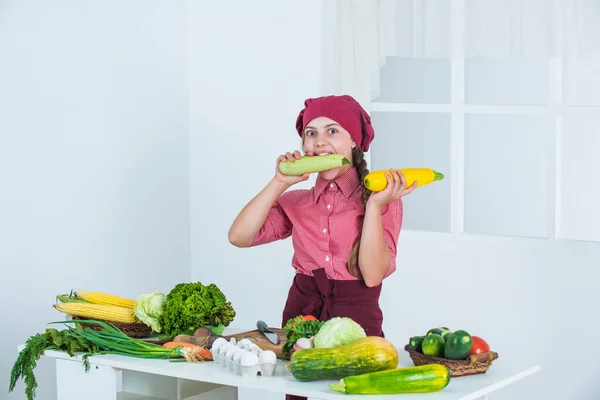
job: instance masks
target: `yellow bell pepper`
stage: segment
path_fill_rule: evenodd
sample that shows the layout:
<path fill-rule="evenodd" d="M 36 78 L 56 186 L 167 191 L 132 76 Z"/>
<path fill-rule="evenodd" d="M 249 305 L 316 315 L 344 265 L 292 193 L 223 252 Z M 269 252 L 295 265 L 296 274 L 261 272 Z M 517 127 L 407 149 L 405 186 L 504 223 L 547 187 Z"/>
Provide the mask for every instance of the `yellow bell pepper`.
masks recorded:
<path fill-rule="evenodd" d="M 415 181 L 418 181 L 417 188 L 445 178 L 443 174 L 428 168 L 405 168 L 397 170 L 398 172 L 403 174 L 406 180 L 406 188 L 410 187 Z M 366 188 L 374 192 L 378 192 L 386 188 L 387 186 L 386 172 L 390 170 L 379 170 L 368 173 L 364 180 L 364 184 Z"/>

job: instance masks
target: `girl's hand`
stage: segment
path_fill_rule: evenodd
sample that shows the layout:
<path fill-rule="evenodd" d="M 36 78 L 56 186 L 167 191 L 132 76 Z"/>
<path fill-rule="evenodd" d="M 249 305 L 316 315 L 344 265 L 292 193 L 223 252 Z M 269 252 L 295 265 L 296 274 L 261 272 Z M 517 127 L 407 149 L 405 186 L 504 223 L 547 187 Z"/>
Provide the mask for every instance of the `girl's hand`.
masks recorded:
<path fill-rule="evenodd" d="M 387 184 L 386 188 L 380 192 L 372 193 L 368 201 L 381 207 L 411 193 L 416 187 L 418 183 L 416 180 L 410 187 L 406 188 L 406 180 L 403 174 L 396 170 L 391 169 L 389 172 L 386 172 Z"/>
<path fill-rule="evenodd" d="M 309 175 L 308 173 L 301 176 L 297 176 L 285 175 L 280 172 L 279 167 L 280 162 L 290 162 L 301 158 L 300 152 L 296 150 L 292 153 L 288 152 L 283 155 L 279 156 L 276 163 L 276 173 L 274 179 L 279 182 L 284 183 L 289 186 L 309 179 Z"/>

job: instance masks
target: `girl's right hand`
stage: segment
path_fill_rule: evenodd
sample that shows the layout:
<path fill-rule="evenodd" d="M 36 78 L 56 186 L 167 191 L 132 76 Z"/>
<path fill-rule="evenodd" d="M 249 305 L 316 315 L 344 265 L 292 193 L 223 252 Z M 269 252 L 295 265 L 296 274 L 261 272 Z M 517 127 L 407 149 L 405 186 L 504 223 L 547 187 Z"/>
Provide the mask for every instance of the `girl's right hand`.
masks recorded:
<path fill-rule="evenodd" d="M 307 173 L 301 176 L 297 176 L 285 175 L 280 172 L 279 168 L 279 164 L 283 162 L 291 162 L 297 160 L 301 158 L 300 152 L 296 150 L 292 153 L 288 152 L 278 157 L 276 163 L 276 169 L 275 180 L 286 184 L 290 186 L 300 182 L 305 181 L 309 179 L 309 174 Z"/>

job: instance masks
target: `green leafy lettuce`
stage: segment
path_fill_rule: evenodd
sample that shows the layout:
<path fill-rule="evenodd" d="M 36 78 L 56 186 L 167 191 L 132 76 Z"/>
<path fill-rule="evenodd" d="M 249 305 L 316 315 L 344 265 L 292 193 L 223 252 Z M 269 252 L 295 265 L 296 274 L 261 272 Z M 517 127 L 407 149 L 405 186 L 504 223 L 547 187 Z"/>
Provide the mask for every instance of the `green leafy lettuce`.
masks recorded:
<path fill-rule="evenodd" d="M 152 328 L 153 332 L 161 332 L 161 326 L 158 319 L 162 313 L 167 300 L 167 296 L 159 292 L 155 291 L 149 294 L 143 294 L 138 296 L 136 305 L 134 308 L 134 313 L 143 323 Z"/>
<path fill-rule="evenodd" d="M 231 304 L 219 288 L 214 284 L 205 285 L 200 282 L 179 283 L 168 293 L 165 306 L 162 313 L 158 319 L 164 334 L 173 337 L 180 334 L 192 335 L 195 330 L 201 327 L 211 326 L 216 327 L 221 325 L 228 326 L 233 320 L 236 314 Z"/>

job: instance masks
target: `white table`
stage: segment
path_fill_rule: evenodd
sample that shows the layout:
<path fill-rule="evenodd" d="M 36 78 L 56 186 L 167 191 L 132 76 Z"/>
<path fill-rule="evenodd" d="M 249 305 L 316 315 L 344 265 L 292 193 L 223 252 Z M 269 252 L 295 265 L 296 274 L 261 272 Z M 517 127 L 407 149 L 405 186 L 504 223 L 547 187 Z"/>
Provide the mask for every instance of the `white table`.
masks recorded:
<path fill-rule="evenodd" d="M 181 400 L 191 398 L 195 400 L 237 400 L 238 388 L 247 388 L 279 393 L 284 394 L 293 394 L 321 400 L 348 398 L 348 395 L 337 393 L 329 388 L 328 384 L 336 381 L 297 382 L 285 367 L 285 362 L 279 359 L 275 375 L 270 377 L 245 378 L 212 361 L 200 363 L 172 362 L 165 360 L 151 360 L 112 355 L 104 355 L 89 357 L 90 369 L 86 374 L 79 356 L 71 358 L 67 353 L 56 351 L 46 351 L 43 356 L 56 359 L 57 381 L 57 400 L 80 400 L 84 392 L 86 400 Z M 491 393 L 539 371 L 540 365 L 518 365 L 519 355 L 500 354 L 486 374 L 453 378 L 445 389 L 437 393 L 392 395 L 354 396 L 361 399 L 368 400 L 391 398 L 439 400 L 465 400 L 485 398 Z M 399 349 L 400 360 L 398 366 L 410 366 L 414 365 L 405 350 Z"/>

